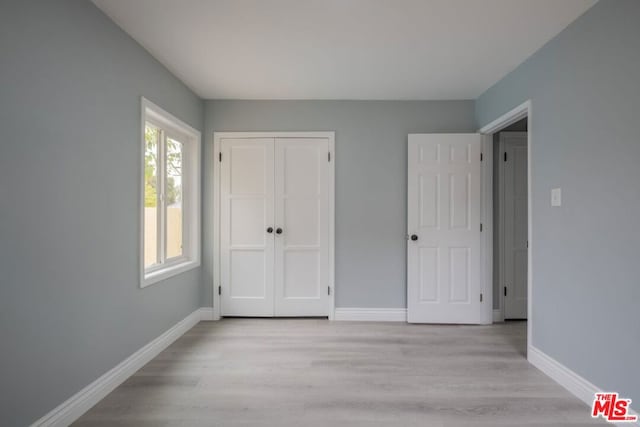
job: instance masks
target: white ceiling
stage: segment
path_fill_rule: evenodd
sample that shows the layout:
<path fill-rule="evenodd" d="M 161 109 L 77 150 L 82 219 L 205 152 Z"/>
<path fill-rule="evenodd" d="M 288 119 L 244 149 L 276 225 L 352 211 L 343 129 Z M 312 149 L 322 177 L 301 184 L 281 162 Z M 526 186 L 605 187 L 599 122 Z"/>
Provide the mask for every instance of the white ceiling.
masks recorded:
<path fill-rule="evenodd" d="M 201 97 L 214 99 L 473 99 L 517 66 L 594 4 L 597 0 L 93 0 L 96 5 Z"/>

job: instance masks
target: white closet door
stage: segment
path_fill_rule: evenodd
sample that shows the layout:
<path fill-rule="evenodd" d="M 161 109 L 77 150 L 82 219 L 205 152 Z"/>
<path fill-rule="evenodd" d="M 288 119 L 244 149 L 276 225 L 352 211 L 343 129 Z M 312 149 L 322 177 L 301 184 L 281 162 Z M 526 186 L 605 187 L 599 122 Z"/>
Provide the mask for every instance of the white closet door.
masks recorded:
<path fill-rule="evenodd" d="M 502 176 L 504 193 L 502 200 L 504 211 L 502 219 L 504 223 L 504 239 L 502 243 L 504 252 L 503 280 L 504 292 L 504 313 L 505 319 L 527 319 L 527 274 L 528 252 L 527 244 L 528 220 L 527 150 L 527 132 L 501 132 L 500 136 L 501 144 L 504 150 L 503 159 L 503 172 Z"/>
<path fill-rule="evenodd" d="M 408 151 L 408 264 L 408 321 L 416 323 L 482 323 L 480 252 L 481 243 L 480 214 L 481 167 L 480 162 L 481 138 L 479 134 L 409 134 Z"/>
<path fill-rule="evenodd" d="M 221 285 L 222 289 L 221 302 L 221 315 L 226 316 L 274 316 L 273 292 L 274 235 L 266 230 L 274 225 L 274 141 L 269 138 L 249 138 L 247 139 L 223 139 L 221 145 L 222 160 L 221 165 Z"/>
<path fill-rule="evenodd" d="M 329 233 L 328 224 L 328 140 L 324 138 L 276 138 L 275 143 L 275 231 L 283 230 L 275 236 L 275 316 L 327 316 L 329 307 L 328 286 L 329 263 L 328 242 Z"/>

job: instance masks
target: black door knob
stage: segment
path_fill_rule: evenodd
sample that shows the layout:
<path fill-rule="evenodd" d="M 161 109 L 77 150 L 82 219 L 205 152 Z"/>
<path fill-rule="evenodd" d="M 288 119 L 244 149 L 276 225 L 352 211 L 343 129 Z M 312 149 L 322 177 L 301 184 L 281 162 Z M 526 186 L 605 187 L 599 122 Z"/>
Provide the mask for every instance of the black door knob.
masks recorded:
<path fill-rule="evenodd" d="M 410 237 L 410 238 L 412 241 L 416 241 L 418 240 L 418 236 L 414 234 L 413 233 Z"/>
<path fill-rule="evenodd" d="M 277 228 L 276 230 L 276 234 L 280 234 L 284 231 L 280 228 Z"/>
<path fill-rule="evenodd" d="M 273 228 L 272 227 L 268 227 L 266 231 L 268 232 L 266 233 L 271 233 L 273 232 Z"/>

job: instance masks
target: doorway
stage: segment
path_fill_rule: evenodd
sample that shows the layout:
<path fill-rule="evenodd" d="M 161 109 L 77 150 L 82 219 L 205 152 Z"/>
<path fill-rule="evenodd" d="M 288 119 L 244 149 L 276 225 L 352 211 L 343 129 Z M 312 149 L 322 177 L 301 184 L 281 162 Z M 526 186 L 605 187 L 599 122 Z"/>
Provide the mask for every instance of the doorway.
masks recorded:
<path fill-rule="evenodd" d="M 494 212 L 494 253 L 498 254 L 494 259 L 493 287 L 494 291 L 494 310 L 498 310 L 499 318 L 505 320 L 526 320 L 527 316 L 527 221 L 528 217 L 527 204 L 527 165 L 528 161 L 527 146 L 527 118 L 524 118 L 494 134 L 494 190 L 493 194 Z"/>
<path fill-rule="evenodd" d="M 532 231 L 532 184 L 531 180 L 532 172 L 532 106 L 529 100 L 511 110 L 480 129 L 480 133 L 484 134 L 484 151 L 493 153 L 491 160 L 484 165 L 486 174 L 485 187 L 488 191 L 484 192 L 483 198 L 486 208 L 483 217 L 492 223 L 493 238 L 487 239 L 486 245 L 488 257 L 485 261 L 485 268 L 494 273 L 485 276 L 493 287 L 494 306 L 493 317 L 494 322 L 501 322 L 505 320 L 504 284 L 505 273 L 500 277 L 500 268 L 505 265 L 500 263 L 500 242 L 504 233 L 500 233 L 501 222 L 499 217 L 500 183 L 499 171 L 495 166 L 499 166 L 499 160 L 504 161 L 505 150 L 500 151 L 500 133 L 510 131 L 521 132 L 526 131 L 526 239 L 525 243 L 526 251 L 526 301 L 527 343 L 531 343 L 532 331 L 532 307 L 533 273 L 532 252 L 533 248 Z M 522 294 L 523 285 L 521 281 L 518 285 Z M 517 304 L 523 305 L 521 294 Z M 520 225 L 520 241 L 522 241 L 522 229 Z M 522 252 L 519 252 L 520 262 L 522 264 Z M 519 217 L 520 223 L 524 214 L 520 213 Z M 522 265 L 518 268 L 519 273 L 523 271 Z M 521 164 L 518 169 L 522 173 L 523 166 Z M 520 150 L 520 156 L 523 157 L 524 151 Z M 521 200 L 519 207 L 521 210 L 523 204 Z M 510 154 L 507 150 L 507 162 Z M 509 286 L 506 293 L 509 295 Z M 524 179 L 520 174 L 519 179 Z M 522 312 L 521 307 L 519 317 Z M 513 315 L 510 311 L 508 315 Z"/>

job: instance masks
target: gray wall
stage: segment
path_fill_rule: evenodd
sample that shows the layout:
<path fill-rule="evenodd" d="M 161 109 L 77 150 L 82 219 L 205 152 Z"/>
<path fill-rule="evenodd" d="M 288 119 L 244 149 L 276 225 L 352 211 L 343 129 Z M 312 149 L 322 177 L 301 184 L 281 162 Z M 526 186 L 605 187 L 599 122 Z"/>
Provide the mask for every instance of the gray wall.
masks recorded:
<path fill-rule="evenodd" d="M 0 10 L 0 204 L 0 425 L 24 426 L 36 420 L 196 309 L 200 298 L 201 270 L 197 269 L 142 290 L 138 287 L 140 98 L 142 94 L 195 127 L 203 129 L 203 103 L 93 5 L 85 0 L 33 1 L 3 1 Z"/>
<path fill-rule="evenodd" d="M 212 159 L 213 131 L 313 131 L 336 130 L 336 307 L 383 307 L 394 308 L 406 306 L 406 224 L 407 134 L 423 132 L 475 132 L 476 128 L 473 101 L 207 101 L 206 106 L 206 158 Z M 209 220 L 205 225 L 204 303 L 210 306 L 212 299 L 211 243 L 213 239 Z M 209 163 L 205 167 L 205 218 L 212 218 L 211 198 L 212 182 L 211 169 Z"/>
<path fill-rule="evenodd" d="M 533 212 L 533 345 L 605 390 L 616 391 L 640 403 L 640 383 L 638 375 L 638 359 L 640 351 L 640 265 L 638 258 L 640 203 L 640 83 L 640 2 L 635 0 L 601 0 L 597 4 L 523 64 L 480 97 L 475 106 L 479 124 L 484 125 L 526 100 L 531 98 L 533 111 L 529 127 L 532 136 Z M 550 208 L 550 188 L 562 187 L 563 207 Z"/>

